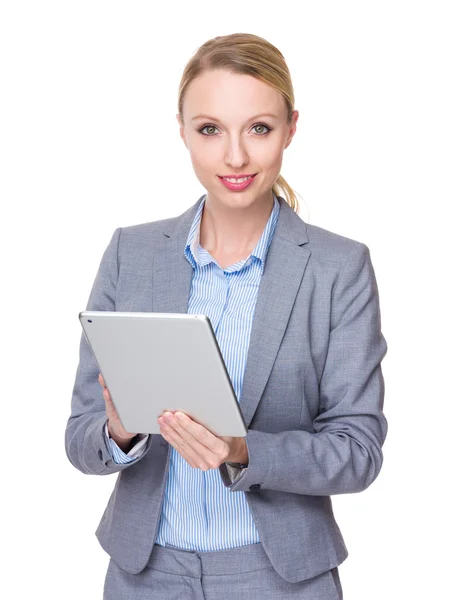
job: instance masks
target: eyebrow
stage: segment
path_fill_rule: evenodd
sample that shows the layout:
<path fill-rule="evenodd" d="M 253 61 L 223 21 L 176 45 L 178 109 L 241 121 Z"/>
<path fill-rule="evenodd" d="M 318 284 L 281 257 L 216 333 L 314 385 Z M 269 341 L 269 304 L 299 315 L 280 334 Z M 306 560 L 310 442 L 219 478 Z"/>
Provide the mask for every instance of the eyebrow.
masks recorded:
<path fill-rule="evenodd" d="M 218 122 L 221 122 L 220 119 L 208 115 L 200 114 L 198 115 L 197 115 L 191 119 L 193 121 L 197 119 L 203 118 Z M 248 119 L 246 122 L 251 121 L 260 117 L 267 116 L 272 117 L 278 119 L 277 115 L 275 115 L 271 113 L 265 113 L 257 115 L 256 115 Z"/>

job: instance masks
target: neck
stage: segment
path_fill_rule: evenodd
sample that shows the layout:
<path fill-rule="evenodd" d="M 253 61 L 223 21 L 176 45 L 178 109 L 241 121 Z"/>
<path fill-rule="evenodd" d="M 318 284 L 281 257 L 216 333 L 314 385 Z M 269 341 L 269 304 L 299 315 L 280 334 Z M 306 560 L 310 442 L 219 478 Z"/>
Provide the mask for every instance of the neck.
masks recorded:
<path fill-rule="evenodd" d="M 237 253 L 246 251 L 251 252 L 260 238 L 272 211 L 274 203 L 272 191 L 269 198 L 258 201 L 247 207 L 233 209 L 213 200 L 207 195 L 203 210 L 200 231 L 200 243 L 202 247 L 211 252 Z"/>

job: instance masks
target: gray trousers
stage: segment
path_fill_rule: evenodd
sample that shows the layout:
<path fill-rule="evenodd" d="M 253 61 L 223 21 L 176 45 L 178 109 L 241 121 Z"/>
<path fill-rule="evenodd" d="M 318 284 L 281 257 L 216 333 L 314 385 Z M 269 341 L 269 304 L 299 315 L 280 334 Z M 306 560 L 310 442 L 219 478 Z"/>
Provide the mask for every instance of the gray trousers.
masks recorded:
<path fill-rule="evenodd" d="M 155 544 L 147 566 L 143 571 L 135 575 L 122 570 L 114 561 L 110 560 L 105 579 L 103 600 L 276 600 L 343 600 L 343 594 L 337 567 L 304 581 L 293 583 L 289 583 L 274 570 L 265 552 L 261 543 L 221 551 L 201 552 L 182 550 L 169 545 L 165 547 Z"/>

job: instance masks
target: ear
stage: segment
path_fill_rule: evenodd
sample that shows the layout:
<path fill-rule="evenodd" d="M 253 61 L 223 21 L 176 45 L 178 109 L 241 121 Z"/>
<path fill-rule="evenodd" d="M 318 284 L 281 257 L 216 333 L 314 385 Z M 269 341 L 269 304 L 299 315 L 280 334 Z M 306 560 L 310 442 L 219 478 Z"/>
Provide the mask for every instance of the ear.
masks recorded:
<path fill-rule="evenodd" d="M 288 135 L 284 149 L 285 149 L 289 146 L 296 131 L 296 127 L 299 116 L 299 110 L 294 110 L 292 116 L 292 122 L 289 129 Z"/>
<path fill-rule="evenodd" d="M 180 127 L 180 135 L 184 142 L 186 147 L 188 147 L 187 144 L 184 131 L 184 127 L 182 124 L 180 114 L 177 114 L 176 117 Z"/>

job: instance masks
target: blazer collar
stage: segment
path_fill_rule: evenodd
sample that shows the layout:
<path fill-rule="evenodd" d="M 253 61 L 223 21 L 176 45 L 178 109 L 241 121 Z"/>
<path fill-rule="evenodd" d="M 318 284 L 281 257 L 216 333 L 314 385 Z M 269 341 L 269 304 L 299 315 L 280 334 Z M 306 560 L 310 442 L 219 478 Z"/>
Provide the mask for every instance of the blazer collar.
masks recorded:
<path fill-rule="evenodd" d="M 275 234 L 297 245 L 301 245 L 309 242 L 305 222 L 291 208 L 283 197 L 277 196 L 281 209 Z M 166 228 L 164 234 L 167 238 L 172 238 L 182 243 L 182 253 L 186 243 L 193 220 L 199 208 L 200 204 L 204 201 L 205 195 L 203 195 L 192 206 L 179 216 L 172 219 L 168 219 Z"/>

